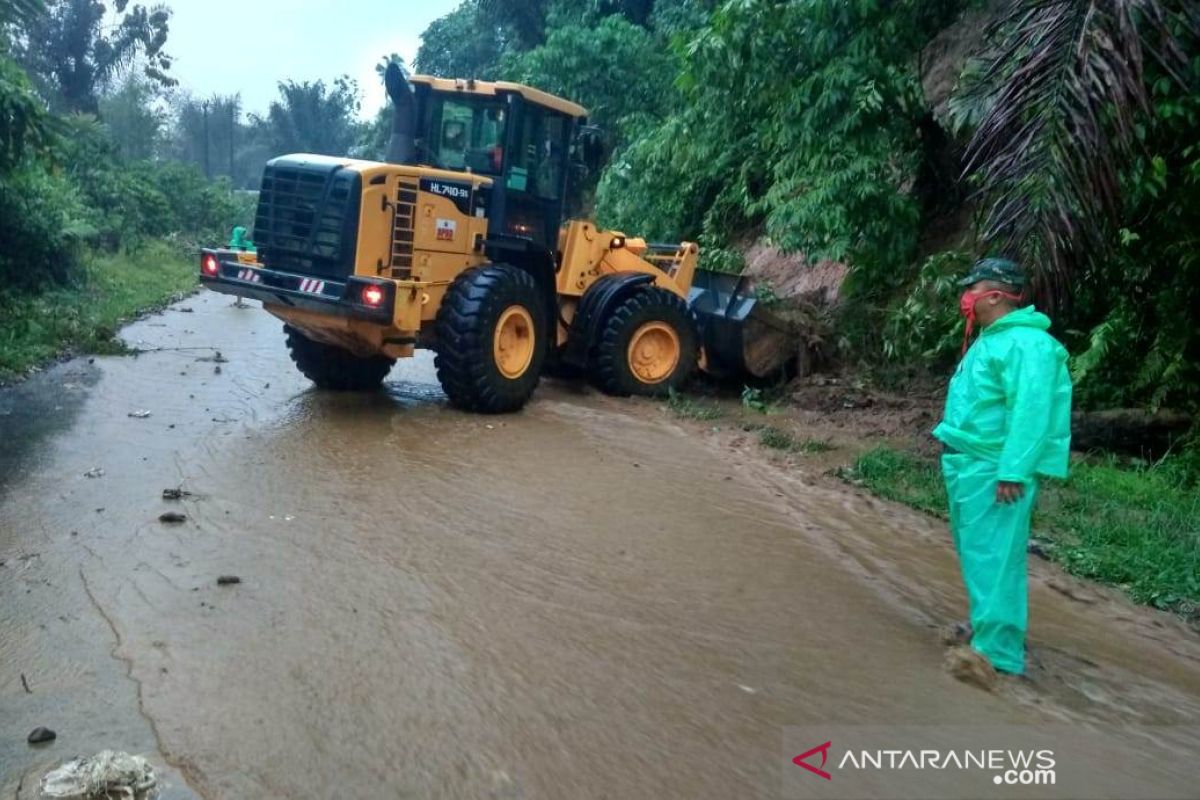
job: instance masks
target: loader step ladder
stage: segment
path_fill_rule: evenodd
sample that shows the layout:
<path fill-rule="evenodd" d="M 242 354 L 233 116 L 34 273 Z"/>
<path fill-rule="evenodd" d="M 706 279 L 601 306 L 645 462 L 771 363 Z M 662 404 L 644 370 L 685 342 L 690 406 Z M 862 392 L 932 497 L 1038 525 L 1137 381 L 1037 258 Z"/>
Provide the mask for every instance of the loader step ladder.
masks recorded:
<path fill-rule="evenodd" d="M 415 222 L 415 214 L 419 185 L 417 179 L 401 179 L 397 186 L 397 194 L 394 205 L 394 218 L 390 271 L 390 277 L 394 279 L 409 279 L 412 274 Z"/>

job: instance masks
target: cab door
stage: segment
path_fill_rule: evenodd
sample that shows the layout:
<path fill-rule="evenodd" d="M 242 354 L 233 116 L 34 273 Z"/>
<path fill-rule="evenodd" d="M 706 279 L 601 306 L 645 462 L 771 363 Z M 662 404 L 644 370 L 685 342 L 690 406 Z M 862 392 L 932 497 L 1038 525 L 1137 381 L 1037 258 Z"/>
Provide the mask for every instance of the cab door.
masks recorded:
<path fill-rule="evenodd" d="M 567 175 L 567 154 L 573 120 L 563 114 L 522 102 L 517 105 L 517 113 L 509 137 L 509 145 L 501 189 L 504 193 L 504 214 L 496 233 L 529 239 L 551 251 L 556 248 L 562 217 Z"/>

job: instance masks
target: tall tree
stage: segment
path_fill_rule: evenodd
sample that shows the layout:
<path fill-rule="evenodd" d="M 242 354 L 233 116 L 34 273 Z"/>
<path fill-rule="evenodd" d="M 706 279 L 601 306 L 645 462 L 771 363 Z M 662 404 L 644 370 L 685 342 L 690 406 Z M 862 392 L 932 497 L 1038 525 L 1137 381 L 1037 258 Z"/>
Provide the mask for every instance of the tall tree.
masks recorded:
<path fill-rule="evenodd" d="M 1150 106 L 1149 63 L 1160 65 L 1167 79 L 1186 82 L 1189 64 L 1180 36 L 1182 30 L 1200 31 L 1200 12 L 1194 0 L 1015 0 L 991 30 L 991 46 L 981 75 L 958 108 L 964 118 L 980 117 L 967 153 L 967 173 L 976 179 L 985 207 L 984 235 L 995 248 L 1019 256 L 1038 269 L 1040 296 L 1052 305 L 1068 300 L 1074 277 L 1109 253 L 1115 226 L 1124 204 L 1120 178 L 1139 150 L 1139 129 Z"/>
<path fill-rule="evenodd" d="M 476 0 L 463 5 L 477 5 L 480 12 L 491 22 L 502 26 L 510 32 L 515 47 L 521 50 L 533 48 L 541 44 L 545 39 L 547 19 L 548 15 L 556 4 L 555 0 Z"/>
<path fill-rule="evenodd" d="M 106 18 L 107 7 L 97 0 L 50 0 L 43 12 L 26 17 L 16 37 L 15 46 L 19 59 L 55 106 L 66 111 L 93 113 L 99 112 L 99 95 L 121 72 L 141 60 L 144 73 L 152 81 L 167 87 L 176 83 L 168 74 L 172 60 L 164 51 L 171 11 L 164 5 L 129 5 L 128 0 L 114 0 L 115 21 L 110 24 Z"/>
<path fill-rule="evenodd" d="M 148 79 L 136 73 L 131 73 L 113 90 L 102 95 L 99 102 L 100 113 L 120 155 L 127 159 L 148 159 L 157 154 L 161 143 L 166 122 L 166 114 L 157 106 L 157 91 Z"/>
<path fill-rule="evenodd" d="M 177 96 L 174 105 L 174 126 L 172 134 L 172 152 L 175 158 L 197 165 L 209 178 L 223 175 L 235 177 L 238 148 L 249 138 L 240 123 L 241 113 L 241 95 L 214 95 L 200 99 L 184 93 Z"/>
<path fill-rule="evenodd" d="M 452 12 L 432 22 L 422 34 L 421 43 L 414 64 L 419 72 L 443 77 L 493 79 L 505 44 L 504 33 L 499 23 L 471 1 L 463 3 Z"/>
<path fill-rule="evenodd" d="M 544 44 L 529 51 L 510 55 L 502 61 L 504 78 L 524 82 L 587 106 L 592 122 L 611 129 L 631 115 L 660 120 L 679 97 L 671 84 L 677 67 L 658 41 L 646 30 L 613 14 L 595 23 L 570 23 L 551 29 Z"/>
<path fill-rule="evenodd" d="M 269 141 L 276 154 L 302 152 L 341 156 L 346 155 L 354 145 L 358 137 L 360 126 L 356 119 L 361 103 L 357 83 L 343 75 L 328 86 L 323 81 L 305 82 L 286 81 L 279 83 L 280 99 L 271 103 L 266 120 Z"/>

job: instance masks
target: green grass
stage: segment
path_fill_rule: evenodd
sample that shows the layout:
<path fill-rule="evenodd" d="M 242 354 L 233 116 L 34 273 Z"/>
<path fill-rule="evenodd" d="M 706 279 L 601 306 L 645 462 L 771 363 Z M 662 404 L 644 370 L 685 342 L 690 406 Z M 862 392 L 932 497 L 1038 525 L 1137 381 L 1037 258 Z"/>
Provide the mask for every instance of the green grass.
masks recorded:
<path fill-rule="evenodd" d="M 1045 481 L 1033 524 L 1034 534 L 1045 541 L 1047 555 L 1074 575 L 1121 587 L 1136 601 L 1200 618 L 1200 494 L 1195 460 L 1181 455 L 1156 465 L 1123 464 L 1115 460 L 1075 460 L 1068 481 Z M 843 476 L 866 487 L 878 495 L 945 518 L 947 514 L 946 498 L 938 465 L 933 460 L 885 447 L 866 452 Z"/>
<path fill-rule="evenodd" d="M 35 295 L 0 295 L 0 380 L 13 378 L 40 364 L 70 352 L 108 354 L 124 351 L 115 336 L 121 325 L 143 312 L 162 307 L 181 294 L 192 290 L 197 284 L 195 265 L 164 245 L 153 244 L 132 255 L 119 254 L 94 257 L 88 260 L 77 286 L 57 288 Z"/>
<path fill-rule="evenodd" d="M 827 452 L 835 448 L 829 442 L 811 439 L 800 439 L 790 432 L 771 426 L 759 427 L 759 443 L 768 448 L 788 452 L 810 454 Z"/>
<path fill-rule="evenodd" d="M 723 411 L 718 404 L 696 399 L 672 390 L 667 400 L 667 406 L 677 418 L 705 421 L 715 420 L 723 416 Z"/>

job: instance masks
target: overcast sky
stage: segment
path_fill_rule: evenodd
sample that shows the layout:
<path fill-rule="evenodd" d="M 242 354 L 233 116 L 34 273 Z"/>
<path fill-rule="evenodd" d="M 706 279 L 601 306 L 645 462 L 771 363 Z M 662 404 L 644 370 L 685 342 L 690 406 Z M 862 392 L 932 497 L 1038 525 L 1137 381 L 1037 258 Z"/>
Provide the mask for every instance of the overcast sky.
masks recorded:
<path fill-rule="evenodd" d="M 328 82 L 344 73 L 357 80 L 364 96 L 363 117 L 371 116 L 384 103 L 384 94 L 373 67 L 385 53 L 398 52 L 410 65 L 419 45 L 419 37 L 430 22 L 456 8 L 460 0 L 202 0 L 164 0 L 173 11 L 166 50 L 174 59 L 171 72 L 183 88 L 198 95 L 241 93 L 245 111 L 262 113 L 277 95 L 276 82 L 287 77 L 298 81 L 322 79 Z"/>

